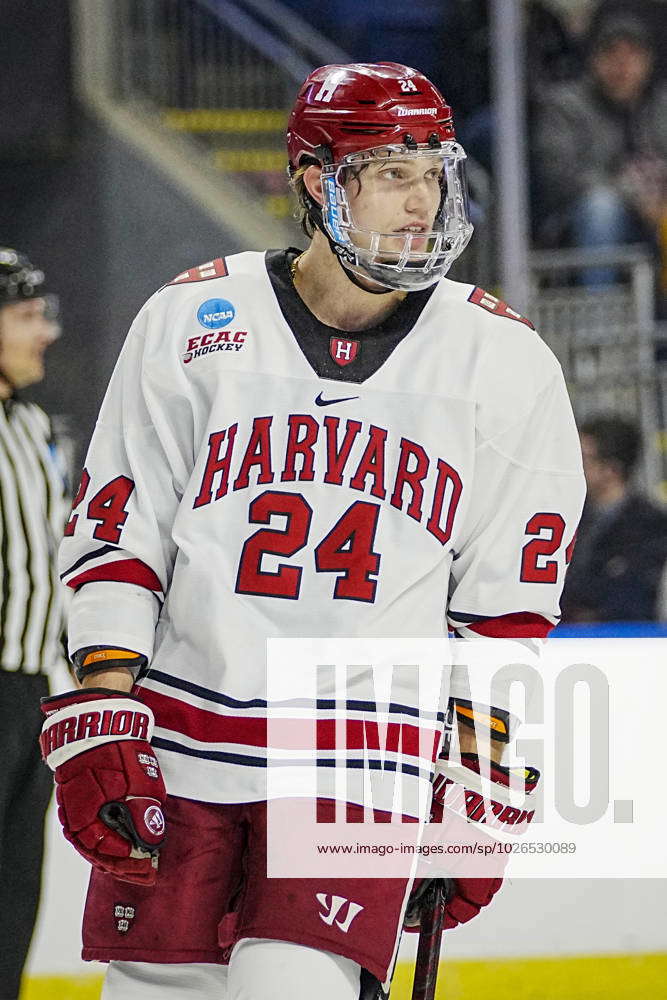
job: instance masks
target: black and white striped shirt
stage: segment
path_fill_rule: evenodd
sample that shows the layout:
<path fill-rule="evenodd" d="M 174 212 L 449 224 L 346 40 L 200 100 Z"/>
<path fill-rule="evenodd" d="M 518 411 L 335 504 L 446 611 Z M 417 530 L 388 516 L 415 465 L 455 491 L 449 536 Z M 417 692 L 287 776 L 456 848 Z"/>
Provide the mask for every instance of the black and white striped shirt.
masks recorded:
<path fill-rule="evenodd" d="M 53 439 L 49 418 L 37 405 L 12 398 L 0 404 L 0 669 L 30 673 L 49 673 L 62 658 L 61 636 L 64 624 L 64 589 L 58 578 L 55 562 L 57 547 L 67 515 L 65 472 Z"/>

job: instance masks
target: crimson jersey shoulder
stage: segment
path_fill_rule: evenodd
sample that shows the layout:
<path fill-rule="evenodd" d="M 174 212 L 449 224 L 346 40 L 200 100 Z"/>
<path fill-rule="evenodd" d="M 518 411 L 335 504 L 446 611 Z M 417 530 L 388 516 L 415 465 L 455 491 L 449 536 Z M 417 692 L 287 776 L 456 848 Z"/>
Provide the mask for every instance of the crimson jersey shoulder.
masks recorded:
<path fill-rule="evenodd" d="M 440 301 L 447 319 L 449 353 L 458 352 L 464 359 L 463 371 L 467 374 L 469 396 L 476 401 L 478 431 L 482 438 L 492 438 L 509 426 L 533 413 L 540 399 L 550 386 L 564 383 L 561 366 L 550 348 L 531 324 L 491 306 L 501 302 L 471 285 L 444 279 Z"/>
<path fill-rule="evenodd" d="M 207 281 L 217 278 L 226 277 L 229 272 L 227 262 L 225 257 L 219 257 L 180 272 L 161 288 L 166 288 L 171 286 L 188 284 Z"/>
<path fill-rule="evenodd" d="M 505 302 L 479 286 L 475 286 L 468 297 L 468 301 L 477 306 L 496 316 L 512 320 L 524 324 L 532 330 L 535 330 L 535 326 L 529 319 L 513 309 Z"/>
<path fill-rule="evenodd" d="M 531 321 L 482 288 L 445 278 L 440 281 L 437 302 L 443 309 L 450 335 L 474 356 L 473 367 L 478 374 L 486 370 L 491 378 L 503 372 L 505 377 L 511 381 L 513 376 L 525 391 L 536 390 L 555 375 L 560 368 L 557 360 Z"/>
<path fill-rule="evenodd" d="M 143 305 L 136 317 L 135 325 L 160 340 L 164 338 L 167 326 L 175 334 L 180 334 L 180 327 L 188 322 L 194 314 L 206 328 L 217 323 L 224 324 L 232 320 L 241 306 L 257 297 L 257 279 L 262 277 L 264 254 L 251 251 L 214 259 L 184 270 L 155 291 Z"/>
<path fill-rule="evenodd" d="M 158 289 L 158 292 L 168 288 L 188 286 L 205 285 L 209 282 L 216 282 L 216 288 L 218 279 L 232 279 L 236 276 L 247 275 L 257 276 L 261 271 L 264 265 L 265 254 L 257 251 L 248 251 L 240 253 L 218 257 L 181 271 Z M 205 292 L 206 288 L 202 286 L 201 291 Z M 196 293 L 199 289 L 191 289 Z"/>

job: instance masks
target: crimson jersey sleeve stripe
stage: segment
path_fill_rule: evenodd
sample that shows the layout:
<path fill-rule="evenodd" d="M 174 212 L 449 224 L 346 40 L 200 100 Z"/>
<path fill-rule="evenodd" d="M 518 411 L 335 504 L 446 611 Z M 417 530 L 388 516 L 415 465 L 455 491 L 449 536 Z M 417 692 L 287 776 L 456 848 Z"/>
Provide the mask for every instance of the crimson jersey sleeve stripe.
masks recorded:
<path fill-rule="evenodd" d="M 492 638 L 508 638 L 521 639 L 546 638 L 554 627 L 556 623 L 539 614 L 527 612 L 517 612 L 495 617 L 486 617 L 467 615 L 450 615 L 450 621 L 453 627 L 460 633 L 463 626 L 468 636 L 472 634 Z"/>
<path fill-rule="evenodd" d="M 172 675 L 151 667 L 148 680 L 157 682 L 175 690 L 183 692 L 185 696 L 193 696 L 223 707 L 247 711 L 253 709 L 266 710 L 269 703 L 264 699 L 256 698 L 248 700 L 240 700 Z M 389 702 L 388 709 L 390 714 L 413 716 L 420 719 L 425 718 L 423 710 L 418 707 L 394 702 Z M 375 702 L 364 700 L 348 698 L 346 704 L 348 711 L 368 712 L 376 709 Z M 323 711 L 329 709 L 333 712 L 337 709 L 338 703 L 335 699 L 317 698 L 317 711 Z M 438 710 L 432 712 L 429 718 L 434 723 L 444 723 L 445 715 L 443 711 Z M 142 697 L 144 691 L 153 689 L 141 686 Z"/>
<path fill-rule="evenodd" d="M 136 559 L 120 559 L 91 568 L 67 580 L 67 586 L 76 589 L 86 583 L 93 582 L 120 582 L 138 585 L 159 594 L 163 592 L 162 584 L 153 570 L 140 560 Z"/>
<path fill-rule="evenodd" d="M 266 718 L 222 715 L 190 704 L 143 686 L 138 693 L 141 700 L 154 711 L 158 727 L 180 733 L 201 743 L 235 743 L 265 748 L 267 744 L 268 723 Z M 361 719 L 347 719 L 346 724 L 346 746 L 351 750 L 388 750 L 419 757 L 424 749 L 425 730 L 410 723 L 388 723 L 378 728 Z M 282 749 L 307 750 L 312 747 L 314 718 L 282 718 L 271 722 L 271 743 L 279 742 Z M 336 749 L 336 719 L 318 719 L 316 731 L 317 749 L 323 751 Z M 428 730 L 431 741 L 431 759 L 435 759 L 440 737 L 440 730 Z"/>
<path fill-rule="evenodd" d="M 247 717 L 224 715 L 198 707 L 143 686 L 137 693 L 143 703 L 149 706 L 154 712 L 160 728 L 183 734 L 200 742 L 211 743 L 219 742 L 244 744 L 259 747 L 266 747 L 267 721 L 266 717 Z"/>
<path fill-rule="evenodd" d="M 119 546 L 108 544 L 85 554 L 81 557 L 66 570 L 60 574 L 60 579 L 65 583 L 67 577 L 74 572 L 81 566 L 90 561 L 101 558 L 111 553 L 117 553 L 122 551 Z"/>

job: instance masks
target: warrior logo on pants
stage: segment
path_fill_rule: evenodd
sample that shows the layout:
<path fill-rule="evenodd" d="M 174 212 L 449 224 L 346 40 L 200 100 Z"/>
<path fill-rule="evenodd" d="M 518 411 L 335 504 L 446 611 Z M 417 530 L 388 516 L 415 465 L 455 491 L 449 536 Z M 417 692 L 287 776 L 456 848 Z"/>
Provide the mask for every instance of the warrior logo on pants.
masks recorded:
<path fill-rule="evenodd" d="M 324 893 L 316 893 L 316 899 L 327 912 L 319 914 L 320 918 L 330 927 L 334 922 L 339 929 L 345 933 L 347 933 L 353 920 L 363 909 L 361 905 L 350 901 L 341 896 L 335 895 L 330 897 Z M 336 918 L 343 908 L 347 903 L 347 914 L 342 922 L 336 919 Z"/>

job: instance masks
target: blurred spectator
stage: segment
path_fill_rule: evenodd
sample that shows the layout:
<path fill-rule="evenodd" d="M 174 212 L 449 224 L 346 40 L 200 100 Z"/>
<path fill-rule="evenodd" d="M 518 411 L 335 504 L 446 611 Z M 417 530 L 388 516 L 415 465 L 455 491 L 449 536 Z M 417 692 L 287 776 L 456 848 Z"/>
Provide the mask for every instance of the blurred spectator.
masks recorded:
<path fill-rule="evenodd" d="M 491 44 L 489 25 L 489 0 L 460 0 L 444 4 L 441 66 L 435 80 L 458 115 L 457 133 L 467 153 L 489 172 L 493 172 L 495 119 L 491 90 Z M 549 3 L 538 0 L 525 0 L 525 76 L 533 93 L 544 87 L 575 75 L 579 65 L 577 49 L 560 15 Z"/>
<path fill-rule="evenodd" d="M 563 621 L 657 620 L 660 616 L 658 604 L 661 579 L 667 560 L 667 514 L 631 487 L 631 478 L 640 454 L 640 435 L 636 426 L 624 419 L 611 415 L 593 418 L 580 425 L 580 435 L 588 494 L 577 536 L 577 541 L 567 577 L 561 604 Z"/>
<path fill-rule="evenodd" d="M 568 245 L 578 247 L 596 247 L 643 242 L 658 246 L 667 192 L 667 85 L 656 79 L 654 41 L 647 21 L 636 15 L 618 10 L 595 17 L 589 40 L 586 70 L 578 80 L 548 88 L 539 102 L 534 118 L 534 177 L 537 238 L 544 245 Z M 616 278 L 613 268 L 589 268 L 582 279 L 588 284 L 609 284 Z"/>
<path fill-rule="evenodd" d="M 664 80 L 667 75 L 667 34 L 665 30 L 665 19 L 667 15 L 667 0 L 598 0 L 592 7 L 585 18 L 581 19 L 582 28 L 581 35 L 590 38 L 596 35 L 600 26 L 607 20 L 620 16 L 638 17 L 646 24 L 653 41 L 655 57 L 655 70 L 657 77 Z M 569 0 L 578 5 L 581 0 Z"/>
<path fill-rule="evenodd" d="M 51 774 L 41 760 L 37 740 L 41 726 L 38 702 L 49 693 L 48 675 L 62 659 L 63 590 L 55 566 L 56 547 L 67 515 L 63 476 L 46 415 L 37 405 L 20 399 L 20 390 L 44 378 L 43 354 L 60 332 L 53 313 L 53 299 L 43 293 L 44 274 L 13 249 L 0 247 L 0 750 L 2 757 L 0 776 L 0 999 L 17 1000 L 22 972 L 32 935 L 40 893 L 44 820 L 52 788 Z"/>
<path fill-rule="evenodd" d="M 591 18 L 591 11 L 596 5 L 595 0 L 549 0 L 550 7 L 555 10 L 563 20 L 569 30 L 573 35 L 578 36 L 583 34 Z"/>

